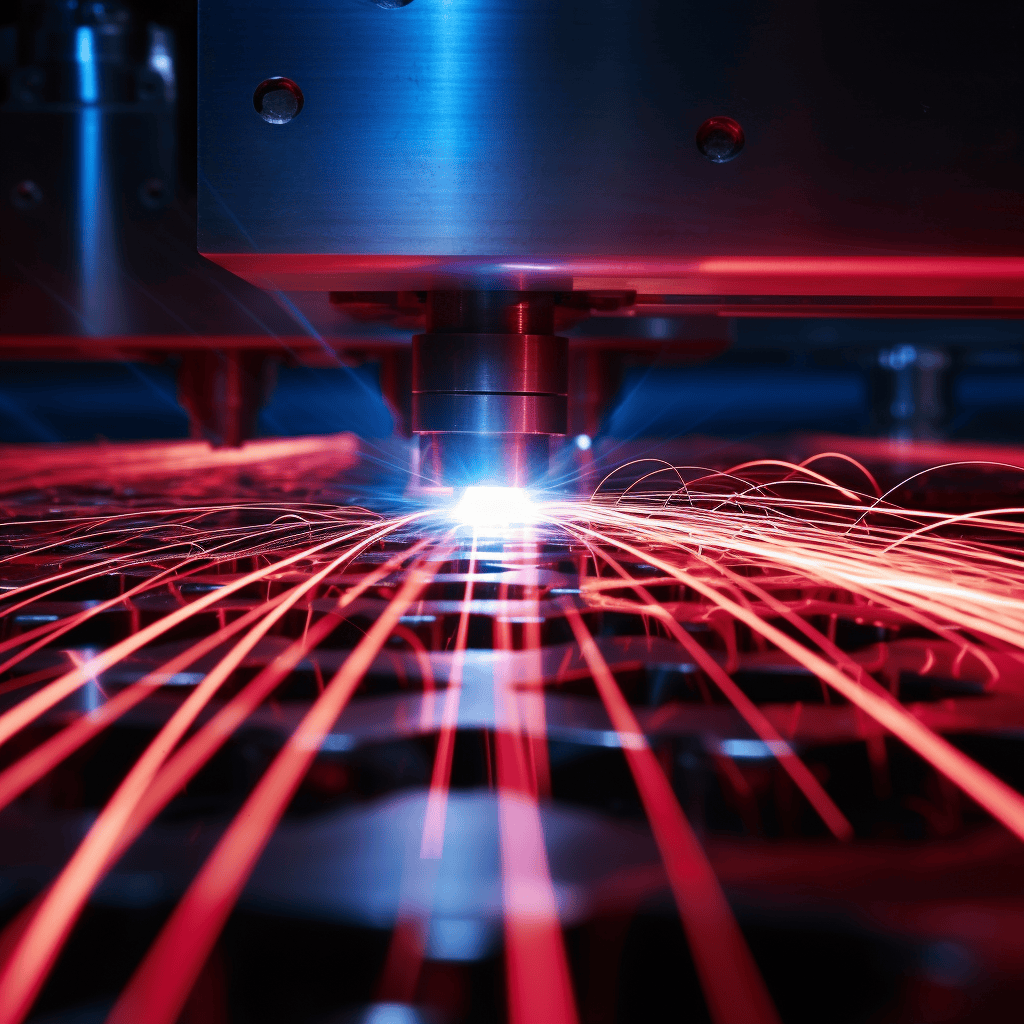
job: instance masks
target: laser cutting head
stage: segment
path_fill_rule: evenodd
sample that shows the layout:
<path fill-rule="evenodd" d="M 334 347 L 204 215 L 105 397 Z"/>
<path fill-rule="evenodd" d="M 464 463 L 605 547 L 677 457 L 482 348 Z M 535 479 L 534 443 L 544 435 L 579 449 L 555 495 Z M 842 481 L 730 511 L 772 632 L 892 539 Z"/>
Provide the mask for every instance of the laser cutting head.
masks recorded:
<path fill-rule="evenodd" d="M 432 292 L 428 298 L 427 333 L 413 337 L 412 392 L 412 427 L 419 440 L 419 472 L 425 480 L 451 485 L 487 484 L 520 488 L 546 474 L 551 441 L 567 431 L 568 347 L 566 339 L 553 335 L 554 295 L 545 292 L 483 291 Z"/>

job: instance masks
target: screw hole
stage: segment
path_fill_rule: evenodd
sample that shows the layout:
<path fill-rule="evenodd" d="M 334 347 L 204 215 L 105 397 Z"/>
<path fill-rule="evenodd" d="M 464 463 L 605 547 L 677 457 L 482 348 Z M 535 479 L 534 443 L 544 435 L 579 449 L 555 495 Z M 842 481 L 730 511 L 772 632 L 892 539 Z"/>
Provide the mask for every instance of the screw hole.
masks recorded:
<path fill-rule="evenodd" d="M 301 112 L 304 101 L 302 91 L 295 82 L 283 77 L 275 77 L 264 81 L 254 91 L 253 100 L 254 108 L 266 122 L 273 124 L 285 124 L 291 121 Z"/>
<path fill-rule="evenodd" d="M 701 153 L 711 161 L 717 163 L 725 163 L 735 158 L 743 149 L 745 141 L 743 130 L 738 122 L 729 117 L 717 116 L 709 119 L 702 124 L 696 135 L 696 144 Z"/>

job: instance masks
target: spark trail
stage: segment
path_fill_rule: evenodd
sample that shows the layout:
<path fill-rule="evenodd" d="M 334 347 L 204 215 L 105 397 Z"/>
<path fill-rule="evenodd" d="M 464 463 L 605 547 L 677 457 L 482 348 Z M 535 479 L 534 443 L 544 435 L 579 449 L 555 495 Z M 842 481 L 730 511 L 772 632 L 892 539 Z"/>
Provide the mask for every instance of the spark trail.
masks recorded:
<path fill-rule="evenodd" d="M 537 500 L 534 523 L 485 537 L 453 524 L 447 508 L 407 506 L 391 516 L 297 495 L 294 481 L 339 457 L 323 443 L 279 444 L 269 463 L 253 453 L 212 458 L 197 447 L 153 451 L 137 470 L 151 491 L 85 501 L 83 483 L 133 461 L 124 453 L 102 468 L 62 456 L 49 465 L 25 460 L 10 479 L 64 494 L 56 517 L 8 487 L 0 564 L 0 753 L 28 744 L 0 770 L 0 809 L 19 799 L 129 712 L 174 694 L 176 703 L 54 880 L 0 937 L 0 1024 L 19 1024 L 28 1014 L 91 895 L 122 855 L 241 727 L 291 684 L 301 665 L 312 665 L 321 688 L 209 856 L 112 1011 L 111 1022 L 173 1023 L 262 853 L 329 735 L 375 665 L 398 662 L 419 681 L 415 729 L 437 741 L 414 847 L 435 873 L 446 851 L 447 806 L 462 713 L 475 622 L 489 621 L 493 661 L 493 718 L 488 724 L 488 771 L 497 801 L 509 1009 L 512 1021 L 578 1020 L 577 999 L 545 843 L 543 809 L 560 791 L 548 755 L 549 706 L 569 680 L 589 680 L 628 764 L 665 865 L 710 1014 L 717 1024 L 778 1019 L 769 994 L 705 853 L 656 754 L 662 709 L 647 709 L 618 681 L 617 659 L 634 639 L 674 645 L 706 694 L 728 702 L 837 841 L 856 844 L 859 837 L 838 796 L 806 765 L 799 734 L 783 724 L 787 715 L 746 692 L 737 674 L 760 657 L 804 673 L 908 747 L 1023 841 L 1024 797 L 929 726 L 926 712 L 900 701 L 901 672 L 938 681 L 952 677 L 1001 699 L 1024 700 L 1024 509 L 1011 507 L 950 515 L 902 507 L 850 456 L 828 452 L 799 464 L 764 459 L 719 471 L 662 465 L 627 467 L 628 488 L 606 483 L 590 500 Z M 414 998 L 429 926 L 402 908 L 379 990 Z M 220 503 L 201 492 L 238 484 L 239 465 L 256 475 L 259 494 Z M 349 622 L 355 630 L 330 678 L 319 678 L 326 645 Z M 191 501 L 161 502 L 168 481 L 191 472 L 209 476 L 186 486 Z M 122 632 L 99 650 L 74 638 L 113 620 Z M 840 640 L 838 624 L 871 626 L 878 639 L 860 647 Z M 60 712 L 61 727 L 40 738 L 31 731 Z M 740 791 L 744 777 L 725 754 L 716 754 Z M 83 689 L 98 693 L 92 708 L 79 701 Z M 494 584 L 494 558 L 508 578 Z"/>

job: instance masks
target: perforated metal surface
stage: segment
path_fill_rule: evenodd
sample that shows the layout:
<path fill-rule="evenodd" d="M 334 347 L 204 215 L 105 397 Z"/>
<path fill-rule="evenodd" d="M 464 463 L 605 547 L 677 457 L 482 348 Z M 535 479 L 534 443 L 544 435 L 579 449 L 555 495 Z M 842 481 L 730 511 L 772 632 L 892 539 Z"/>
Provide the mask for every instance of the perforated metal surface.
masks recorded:
<path fill-rule="evenodd" d="M 635 594 L 596 566 L 586 546 L 542 530 L 476 546 L 461 541 L 401 620 L 325 741 L 250 881 L 183 1020 L 321 1021 L 381 998 L 378 980 L 393 927 L 412 906 L 428 919 L 421 984 L 414 1002 L 452 1021 L 502 1019 L 502 898 L 495 741 L 510 730 L 520 737 L 541 820 L 582 1021 L 642 1020 L 661 1012 L 706 1013 L 637 790 L 565 611 L 578 608 L 722 882 L 784 1021 L 927 1019 L 940 996 L 952 1020 L 1000 1020 L 1019 995 L 1020 846 L 948 782 L 787 656 L 645 561 L 623 558 L 622 564 L 786 739 L 854 827 L 853 843 L 837 844 L 764 741 L 755 736 L 706 670 L 655 620 L 623 607 Z M 56 487 L 6 498 L 4 588 L 24 587 L 57 571 L 81 573 L 115 555 L 130 560 L 49 595 L 34 596 L 3 618 L 5 655 L 36 631 L 76 621 L 2 676 L 0 710 L 14 707 L 54 677 L 162 618 L 316 542 L 345 488 L 318 482 L 310 466 L 290 479 L 258 467 L 206 479 L 230 503 L 201 501 L 202 483 L 161 479 L 109 489 Z M 406 574 L 400 568 L 355 600 L 125 855 L 98 888 L 38 1006 L 70 1022 L 77 1008 L 111 999 L 226 825 L 323 687 L 384 610 Z M 824 632 L 915 714 L 1020 790 L 1021 673 L 1015 657 L 1000 659 L 998 686 L 982 666 L 893 611 L 750 567 L 765 591 Z M 168 678 L 3 811 L 0 862 L 8 916 L 46 885 L 142 749 L 201 682 L 224 645 Z M 103 671 L 2 748 L 6 765 L 71 723 L 82 722 L 189 646 L 276 598 L 328 562 L 320 553 L 230 595 Z M 421 535 L 398 533 L 327 577 L 250 651 L 197 722 L 202 726 L 336 605 L 338 598 Z M 462 664 L 441 882 L 429 882 L 417 852 L 455 660 Z M 234 537 L 229 551 L 187 563 L 197 549 L 158 554 L 157 544 L 182 538 L 187 513 L 164 511 L 170 488 L 191 505 L 220 504 L 201 524 Z M 111 515 L 132 508 L 132 531 L 101 549 L 97 528 L 67 534 L 71 514 Z M 461 615 L 469 612 L 465 655 L 454 650 Z M 302 499 L 302 524 L 285 506 Z"/>

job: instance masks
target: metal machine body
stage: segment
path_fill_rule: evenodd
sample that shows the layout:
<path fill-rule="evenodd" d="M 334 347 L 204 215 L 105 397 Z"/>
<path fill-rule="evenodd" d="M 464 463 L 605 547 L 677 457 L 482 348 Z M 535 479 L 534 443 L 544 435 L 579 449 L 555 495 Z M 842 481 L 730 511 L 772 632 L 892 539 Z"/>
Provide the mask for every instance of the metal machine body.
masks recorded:
<path fill-rule="evenodd" d="M 743 0 L 709 7 L 657 0 L 624 3 L 575 0 L 419 0 L 403 5 L 367 2 L 205 0 L 200 6 L 199 251 L 263 288 L 323 291 L 616 293 L 627 312 L 1018 315 L 1024 300 L 1023 208 L 1017 194 L 1022 166 L 1019 75 L 1005 33 L 1016 17 L 1010 4 L 985 4 L 965 26 L 955 11 L 932 13 L 923 29 L 912 15 L 869 4 L 843 11 L 804 0 L 784 0 L 767 10 Z M 504 436 L 512 448 L 537 450 L 563 429 L 559 346 L 531 344 L 512 327 L 504 344 L 492 336 L 494 297 L 469 303 L 455 327 L 430 328 L 415 344 L 413 430 L 423 435 L 423 465 L 465 467 L 466 438 Z M 519 465 L 481 439 L 476 475 L 519 480 Z M 526 383 L 537 357 L 551 380 Z M 963 45 L 977 34 L 985 47 Z"/>
<path fill-rule="evenodd" d="M 428 288 L 438 275 L 503 282 L 513 277 L 563 286 L 571 278 L 606 278 L 641 291 L 659 291 L 676 268 L 711 258 L 1021 256 L 1019 74 L 992 52 L 1015 21 L 1011 5 L 983 4 L 966 25 L 956 13 L 935 14 L 927 27 L 908 36 L 909 18 L 868 3 L 843 12 L 804 0 L 783 0 L 767 9 L 746 0 L 709 6 L 657 0 L 628 3 L 586 0 L 417 0 L 399 8 L 352 0 L 303 0 L 293 3 L 203 0 L 200 17 L 200 252 L 264 280 L 332 281 L 373 274 L 369 287 Z M 253 91 L 276 75 L 296 83 L 305 99 L 301 112 L 286 124 L 265 121 L 253 111 Z M 703 155 L 694 138 L 707 119 L 723 114 L 740 123 L 747 142 L 737 158 L 720 163 Z M 965 36 L 985 33 L 985 52 L 971 54 Z"/>

